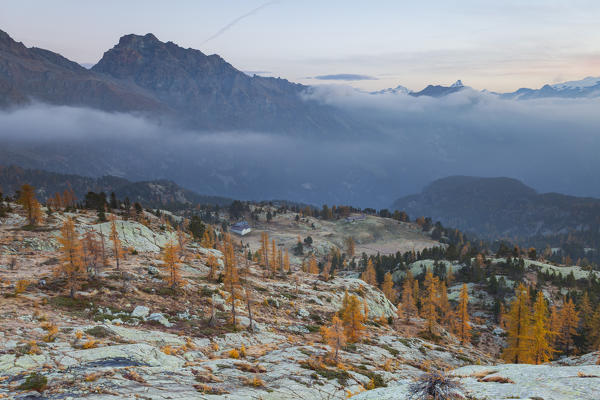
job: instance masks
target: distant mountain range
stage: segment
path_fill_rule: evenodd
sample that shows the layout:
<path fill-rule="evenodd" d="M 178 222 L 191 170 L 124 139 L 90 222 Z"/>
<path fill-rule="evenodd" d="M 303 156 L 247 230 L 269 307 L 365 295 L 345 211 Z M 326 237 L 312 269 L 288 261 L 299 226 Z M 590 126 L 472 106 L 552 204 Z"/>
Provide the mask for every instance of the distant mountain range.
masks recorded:
<path fill-rule="evenodd" d="M 183 188 L 171 181 L 165 180 L 159 180 L 139 182 L 132 182 L 122 178 L 111 176 L 105 176 L 97 178 L 93 178 L 70 174 L 61 174 L 42 170 L 28 169 L 12 166 L 0 167 L 0 187 L 5 195 L 13 195 L 24 184 L 29 184 L 33 186 L 39 199 L 45 201 L 56 193 L 61 193 L 65 190 L 72 189 L 79 200 L 83 199 L 88 192 L 105 192 L 108 197 L 112 191 L 121 201 L 128 197 L 132 203 L 137 201 L 147 207 L 159 207 L 189 205 L 199 204 L 228 205 L 233 201 L 227 198 L 215 196 L 204 196 Z"/>
<path fill-rule="evenodd" d="M 548 236 L 573 232 L 591 232 L 597 235 L 600 231 L 600 199 L 575 197 L 554 193 L 539 194 L 533 189 L 517 180 L 508 178 L 488 178 L 461 176 L 453 176 L 434 181 L 423 189 L 421 193 L 400 198 L 392 204 L 392 209 L 404 210 L 413 218 L 423 215 L 429 216 L 435 221 L 441 221 L 444 225 L 475 233 L 479 236 L 488 239 L 511 238 L 525 238 L 537 236 Z"/>
<path fill-rule="evenodd" d="M 539 89 L 521 88 L 516 91 L 508 93 L 500 93 L 484 91 L 498 96 L 505 99 L 513 99 L 522 100 L 544 98 L 579 98 L 600 97 L 600 77 L 587 77 L 582 80 L 565 82 L 551 85 L 547 84 Z M 403 86 L 376 91 L 370 93 L 375 95 L 388 94 L 407 94 L 416 97 L 422 96 L 437 97 L 441 97 L 458 92 L 469 87 L 464 85 L 460 79 L 450 86 L 434 85 L 429 85 L 421 91 L 415 92 L 410 90 Z"/>
<path fill-rule="evenodd" d="M 355 134 L 360 128 L 360 123 L 337 109 L 301 97 L 309 88 L 283 79 L 252 76 L 238 70 L 217 55 L 206 55 L 198 50 L 182 48 L 171 42 L 161 42 L 152 34 L 123 36 L 113 48 L 105 52 L 101 60 L 89 70 L 59 54 L 39 48 L 29 48 L 11 38 L 7 33 L 0 31 L 0 106 L 22 105 L 34 100 L 57 105 L 84 106 L 108 111 L 137 112 L 147 116 L 168 118 L 169 122 L 195 129 L 237 129 L 318 134 L 323 131 Z"/>

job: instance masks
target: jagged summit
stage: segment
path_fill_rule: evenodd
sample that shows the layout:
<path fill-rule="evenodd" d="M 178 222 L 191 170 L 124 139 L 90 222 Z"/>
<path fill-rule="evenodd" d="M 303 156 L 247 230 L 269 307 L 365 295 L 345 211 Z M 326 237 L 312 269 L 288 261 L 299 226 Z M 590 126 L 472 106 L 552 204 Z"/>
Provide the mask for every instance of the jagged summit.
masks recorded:
<path fill-rule="evenodd" d="M 458 80 L 449 87 L 464 87 L 463 83 L 460 79 Z"/>
<path fill-rule="evenodd" d="M 129 34 L 121 37 L 116 45 L 104 53 L 102 59 L 89 70 L 55 53 L 43 49 L 29 48 L 15 41 L 6 32 L 0 32 L 0 106 L 5 107 L 37 101 L 52 104 L 89 107 L 109 111 L 136 112 L 158 119 L 167 119 L 176 125 L 191 129 L 237 130 L 241 129 L 288 134 L 320 134 L 331 131 L 341 135 L 358 135 L 366 130 L 360 121 L 340 110 L 300 97 L 307 87 L 284 79 L 250 76 L 239 70 L 217 55 L 206 55 L 199 50 L 183 48 L 172 42 L 161 42 L 152 32 L 144 35 Z"/>

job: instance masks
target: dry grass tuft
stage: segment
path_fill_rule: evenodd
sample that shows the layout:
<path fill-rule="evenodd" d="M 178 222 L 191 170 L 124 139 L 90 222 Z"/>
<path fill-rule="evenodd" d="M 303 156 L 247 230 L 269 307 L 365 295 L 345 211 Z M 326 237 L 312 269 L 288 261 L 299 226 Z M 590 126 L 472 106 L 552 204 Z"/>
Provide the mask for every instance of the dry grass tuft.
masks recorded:
<path fill-rule="evenodd" d="M 509 383 L 514 384 L 515 382 L 508 378 L 503 377 L 499 376 L 490 376 L 486 377 L 483 377 L 478 379 L 479 382 L 485 382 L 504 383 Z"/>

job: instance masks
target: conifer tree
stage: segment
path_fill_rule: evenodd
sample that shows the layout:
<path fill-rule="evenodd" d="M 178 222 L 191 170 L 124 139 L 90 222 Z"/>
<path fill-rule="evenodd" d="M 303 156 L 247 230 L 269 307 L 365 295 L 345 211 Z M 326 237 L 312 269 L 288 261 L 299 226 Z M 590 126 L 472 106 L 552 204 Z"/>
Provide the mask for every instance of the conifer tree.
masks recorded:
<path fill-rule="evenodd" d="M 471 334 L 471 328 L 469 315 L 468 310 L 468 304 L 469 300 L 468 291 L 468 287 L 466 283 L 463 283 L 459 297 L 459 301 L 457 315 L 458 319 L 457 330 L 457 334 L 460 340 L 461 345 L 462 344 L 470 340 Z"/>
<path fill-rule="evenodd" d="M 344 326 L 343 321 L 336 315 L 334 315 L 330 326 L 324 329 L 323 334 L 324 338 L 326 342 L 334 351 L 334 358 L 337 362 L 338 358 L 339 349 L 346 345 L 346 338 Z"/>
<path fill-rule="evenodd" d="M 418 311 L 413 293 L 413 286 L 412 281 L 407 277 L 403 283 L 402 298 L 402 310 L 404 314 L 406 324 L 407 322 L 408 324 L 411 316 L 416 316 Z"/>
<path fill-rule="evenodd" d="M 17 203 L 23 206 L 27 214 L 27 219 L 30 226 L 34 226 L 39 224 L 42 220 L 42 215 L 40 203 L 37 201 L 34 188 L 31 185 L 25 184 L 21 186 L 21 187 Z"/>
<path fill-rule="evenodd" d="M 211 253 L 209 253 L 206 264 L 209 268 L 209 277 L 208 275 L 209 280 L 214 281 L 217 279 L 217 272 L 218 262 L 215 256 Z"/>
<path fill-rule="evenodd" d="M 185 233 L 181 227 L 182 226 L 178 226 L 177 229 L 176 234 L 178 247 L 177 249 L 179 254 L 179 258 L 182 260 L 186 260 L 186 246 L 189 240 L 188 239 Z"/>
<path fill-rule="evenodd" d="M 348 237 L 347 239 L 346 237 L 346 253 L 347 253 L 349 257 L 353 257 L 355 254 L 355 242 L 353 238 L 352 237 Z"/>
<path fill-rule="evenodd" d="M 60 243 L 61 263 L 58 268 L 57 273 L 64 276 L 70 289 L 70 297 L 73 298 L 75 289 L 82 279 L 85 279 L 87 276 L 83 258 L 83 249 L 79 238 L 75 230 L 75 225 L 72 219 L 68 218 L 64 223 L 61 229 L 61 234 L 58 238 L 58 242 Z"/>
<path fill-rule="evenodd" d="M 421 309 L 422 315 L 426 320 L 426 326 L 427 330 L 430 334 L 433 333 L 433 329 L 438 320 L 437 307 L 437 292 L 438 280 L 436 276 L 435 278 L 430 270 L 428 270 L 425 276 L 425 281 L 424 283 L 425 287 L 424 294 L 421 300 L 422 307 Z"/>
<path fill-rule="evenodd" d="M 551 338 L 551 333 L 549 327 L 549 321 L 547 304 L 542 292 L 539 291 L 535 301 L 534 309 L 532 335 L 532 344 L 533 362 L 536 364 L 544 363 L 549 361 L 554 351 L 550 344 Z"/>
<path fill-rule="evenodd" d="M 231 304 L 232 321 L 234 329 L 236 329 L 236 310 L 235 308 L 236 292 L 240 287 L 237 262 L 229 235 L 227 235 L 225 242 L 224 257 L 225 255 L 224 278 L 223 280 L 225 289 L 230 293 L 229 301 Z"/>
<path fill-rule="evenodd" d="M 365 270 L 361 275 L 361 279 L 368 284 L 373 286 L 377 286 L 377 282 L 376 273 L 371 259 L 369 259 Z"/>
<path fill-rule="evenodd" d="M 392 274 L 388 271 L 386 273 L 384 277 L 384 281 L 381 286 L 382 291 L 386 297 L 390 302 L 394 303 L 397 301 L 397 297 L 396 293 L 394 289 L 394 283 L 392 278 Z"/>
<path fill-rule="evenodd" d="M 441 322 L 445 327 L 450 328 L 453 323 L 454 319 L 453 311 L 450 305 L 447 293 L 447 289 L 445 281 L 439 281 L 439 288 L 438 303 L 440 319 Z"/>
<path fill-rule="evenodd" d="M 178 252 L 178 246 L 171 241 L 168 241 L 163 249 L 161 257 L 163 262 L 162 267 L 164 269 L 168 272 L 165 280 L 170 288 L 174 289 L 178 287 L 181 283 L 179 259 L 177 254 Z"/>
<path fill-rule="evenodd" d="M 214 244 L 214 242 L 209 231 L 210 227 L 207 227 L 203 234 L 201 242 L 201 246 L 208 249 L 213 248 Z"/>
<path fill-rule="evenodd" d="M 321 274 L 324 280 L 327 281 L 330 279 L 331 269 L 332 266 L 331 261 L 326 261 L 321 272 Z"/>
<path fill-rule="evenodd" d="M 559 334 L 559 341 L 561 344 L 564 355 L 571 355 L 574 351 L 574 337 L 577 333 L 576 329 L 579 323 L 579 313 L 575 310 L 575 306 L 571 298 L 563 306 L 560 313 L 561 327 Z"/>
<path fill-rule="evenodd" d="M 279 249 L 278 252 L 278 264 L 280 272 L 284 272 L 284 266 L 283 257 L 283 253 L 281 249 Z"/>
<path fill-rule="evenodd" d="M 560 309 L 556 305 L 552 305 L 550 309 L 550 316 L 549 325 L 551 334 L 550 343 L 552 348 L 558 349 L 560 345 L 560 333 L 562 330 L 562 322 L 560 314 Z"/>
<path fill-rule="evenodd" d="M 287 249 L 286 249 L 284 254 L 283 263 L 283 268 L 284 272 L 290 272 L 291 270 L 290 265 L 289 254 Z"/>
<path fill-rule="evenodd" d="M 85 233 L 82 240 L 84 252 L 84 259 L 88 270 L 88 274 L 93 270 L 95 276 L 98 276 L 100 264 L 102 263 L 101 254 L 101 247 L 100 243 L 97 238 L 96 239 L 97 234 L 90 230 Z"/>
<path fill-rule="evenodd" d="M 452 267 L 450 264 L 448 267 L 447 265 L 446 275 L 446 279 L 445 277 L 447 287 L 450 288 L 454 279 L 454 277 Z"/>
<path fill-rule="evenodd" d="M 597 350 L 600 346 L 600 306 L 598 306 L 595 311 L 592 318 L 591 327 L 589 334 L 588 342 L 590 347 Z"/>
<path fill-rule="evenodd" d="M 361 304 L 359 299 L 354 295 L 350 295 L 348 298 L 347 303 L 342 316 L 344 326 L 344 330 L 347 340 L 352 343 L 357 342 L 361 337 L 364 326 L 365 317 L 361 311 Z"/>
<path fill-rule="evenodd" d="M 342 301 L 342 305 L 339 311 L 338 310 L 338 314 L 340 317 L 344 317 L 343 316 L 346 311 L 349 301 L 349 295 L 347 290 L 346 288 Z"/>
<path fill-rule="evenodd" d="M 266 232 L 262 232 L 261 235 L 261 254 L 262 266 L 269 270 L 269 240 L 268 235 Z"/>
<path fill-rule="evenodd" d="M 318 275 L 319 273 L 319 269 L 317 263 L 317 261 L 314 255 L 314 253 L 309 260 L 308 269 L 308 273 Z"/>
<path fill-rule="evenodd" d="M 422 304 L 420 302 L 420 292 L 419 281 L 415 279 L 413 281 L 413 297 L 417 306 L 417 310 L 420 311 L 420 309 L 422 306 Z"/>
<path fill-rule="evenodd" d="M 271 252 L 269 262 L 271 268 L 271 272 L 274 273 L 278 268 L 278 255 L 276 243 L 274 239 L 273 238 L 272 243 Z"/>
<path fill-rule="evenodd" d="M 507 346 L 503 352 L 503 359 L 508 362 L 515 363 L 529 363 L 532 361 L 531 346 L 532 341 L 531 334 L 531 316 L 529 304 L 529 290 L 521 283 L 516 290 L 516 297 L 511 304 L 510 310 L 506 317 L 507 331 Z"/>
<path fill-rule="evenodd" d="M 586 350 L 592 351 L 596 348 L 593 344 L 593 323 L 594 313 L 591 306 L 588 293 L 589 292 L 585 291 L 580 302 L 578 309 L 579 309 L 581 330 L 583 335 L 585 339 Z"/>
<path fill-rule="evenodd" d="M 116 221 L 114 214 L 111 218 L 111 230 L 109 238 L 112 242 L 113 246 L 113 255 L 115 259 L 117 269 L 121 268 L 120 267 L 120 260 L 123 255 L 123 251 L 121 243 L 118 232 L 116 226 L 115 219 Z"/>

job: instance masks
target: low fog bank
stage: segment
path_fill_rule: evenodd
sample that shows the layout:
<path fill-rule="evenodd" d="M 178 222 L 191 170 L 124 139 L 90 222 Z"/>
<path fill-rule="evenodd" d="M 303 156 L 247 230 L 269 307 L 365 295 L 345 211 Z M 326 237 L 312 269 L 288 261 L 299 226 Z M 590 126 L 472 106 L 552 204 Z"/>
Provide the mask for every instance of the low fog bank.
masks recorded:
<path fill-rule="evenodd" d="M 373 127 L 372 133 L 360 138 L 341 140 L 339 135 L 301 138 L 257 132 L 198 132 L 173 128 L 172 124 L 156 124 L 137 116 L 79 108 L 41 105 L 0 113 L 0 163 L 92 176 L 111 174 L 135 180 L 167 178 L 200 193 L 227 196 L 244 199 L 288 199 L 316 204 L 353 204 L 358 206 L 387 207 L 398 197 L 417 192 L 431 180 L 450 175 L 507 176 L 520 179 L 538 190 L 600 197 L 600 163 L 597 156 L 600 145 L 600 103 L 597 99 L 526 101 L 501 100 L 492 95 L 467 90 L 439 99 L 398 95 L 371 95 L 341 86 L 315 87 L 308 97 L 345 110 Z"/>

